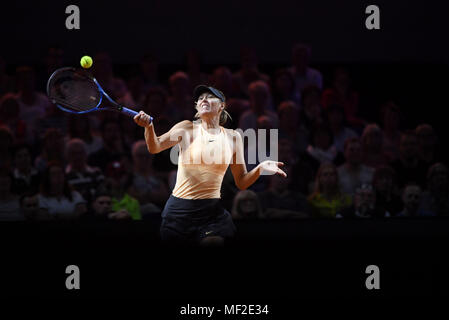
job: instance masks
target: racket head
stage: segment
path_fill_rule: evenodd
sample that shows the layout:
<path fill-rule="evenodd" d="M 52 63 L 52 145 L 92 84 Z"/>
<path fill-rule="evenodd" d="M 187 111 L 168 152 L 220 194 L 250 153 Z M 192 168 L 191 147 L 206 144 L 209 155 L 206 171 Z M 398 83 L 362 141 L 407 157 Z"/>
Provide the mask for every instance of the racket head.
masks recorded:
<path fill-rule="evenodd" d="M 103 94 L 94 78 L 88 75 L 88 73 L 83 70 L 69 67 L 57 69 L 50 77 L 47 83 L 47 94 L 51 101 L 61 109 L 68 112 L 81 114 L 96 110 L 100 105 L 103 98 Z"/>

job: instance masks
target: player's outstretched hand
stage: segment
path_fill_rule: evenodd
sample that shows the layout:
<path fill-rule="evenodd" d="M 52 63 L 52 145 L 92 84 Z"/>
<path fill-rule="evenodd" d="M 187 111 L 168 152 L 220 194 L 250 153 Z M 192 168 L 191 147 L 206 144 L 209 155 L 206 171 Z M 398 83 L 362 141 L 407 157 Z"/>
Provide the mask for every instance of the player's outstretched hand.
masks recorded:
<path fill-rule="evenodd" d="M 272 174 L 276 174 L 280 175 L 285 178 L 287 175 L 283 170 L 278 167 L 283 166 L 284 166 L 284 163 L 282 162 L 275 161 L 269 160 L 267 160 L 260 163 L 260 167 L 262 171 L 262 172 L 266 172 Z"/>
<path fill-rule="evenodd" d="M 151 119 L 149 115 L 142 111 L 141 111 L 133 118 L 135 122 L 135 123 L 142 127 L 146 127 L 150 125 L 151 123 Z"/>

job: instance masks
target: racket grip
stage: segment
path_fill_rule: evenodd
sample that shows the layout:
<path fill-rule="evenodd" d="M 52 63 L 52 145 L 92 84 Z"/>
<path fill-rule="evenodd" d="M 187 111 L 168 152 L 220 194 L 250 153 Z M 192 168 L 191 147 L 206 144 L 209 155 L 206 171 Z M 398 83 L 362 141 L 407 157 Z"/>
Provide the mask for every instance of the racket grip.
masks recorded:
<path fill-rule="evenodd" d="M 135 111 L 127 108 L 123 107 L 120 111 L 125 114 L 131 117 L 133 117 L 137 115 L 139 113 Z"/>

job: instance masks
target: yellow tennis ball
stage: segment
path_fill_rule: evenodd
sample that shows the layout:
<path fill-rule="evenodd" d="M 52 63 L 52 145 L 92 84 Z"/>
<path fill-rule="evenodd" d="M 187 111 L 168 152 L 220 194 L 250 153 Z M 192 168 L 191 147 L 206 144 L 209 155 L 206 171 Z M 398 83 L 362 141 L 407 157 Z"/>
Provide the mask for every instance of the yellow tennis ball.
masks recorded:
<path fill-rule="evenodd" d="M 93 61 L 91 57 L 89 56 L 83 56 L 80 61 L 81 66 L 86 69 L 91 67 L 93 63 Z"/>

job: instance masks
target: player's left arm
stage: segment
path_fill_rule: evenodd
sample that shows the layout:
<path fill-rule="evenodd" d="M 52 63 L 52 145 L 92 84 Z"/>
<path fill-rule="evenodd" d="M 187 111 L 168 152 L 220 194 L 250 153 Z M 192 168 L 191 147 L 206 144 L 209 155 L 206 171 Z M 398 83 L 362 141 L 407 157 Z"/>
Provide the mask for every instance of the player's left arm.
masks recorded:
<path fill-rule="evenodd" d="M 234 150 L 232 162 L 230 165 L 236 186 L 241 190 L 245 190 L 255 182 L 264 171 L 271 174 L 278 174 L 284 177 L 288 175 L 278 166 L 282 166 L 285 164 L 277 161 L 267 160 L 262 162 L 249 172 L 247 170 L 244 158 L 244 154 L 243 141 L 241 135 L 234 131 Z"/>

